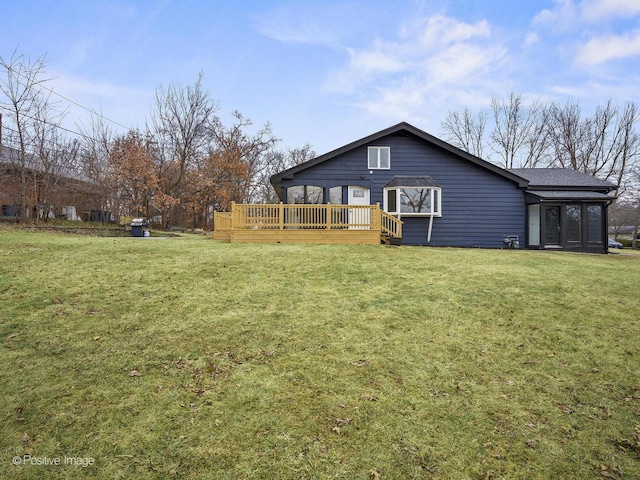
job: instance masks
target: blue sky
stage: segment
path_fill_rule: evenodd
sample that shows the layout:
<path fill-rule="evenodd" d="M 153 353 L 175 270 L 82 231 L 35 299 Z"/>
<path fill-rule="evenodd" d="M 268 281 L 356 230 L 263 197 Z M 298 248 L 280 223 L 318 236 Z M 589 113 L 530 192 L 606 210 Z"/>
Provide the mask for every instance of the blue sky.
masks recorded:
<path fill-rule="evenodd" d="M 619 103 L 640 100 L 640 0 L 442 0 L 348 1 L 264 0 L 208 1 L 186 0 L 131 1 L 87 0 L 33 0 L 26 2 L 0 0 L 3 23 L 0 32 L 0 55 L 7 60 L 15 50 L 33 59 L 46 54 L 50 89 L 125 126 L 143 128 L 153 106 L 154 89 L 174 83 L 191 85 L 203 71 L 205 88 L 220 105 L 219 116 L 227 122 L 235 109 L 252 119 L 256 127 L 269 121 L 282 147 L 298 147 L 309 142 L 319 155 L 404 120 L 437 136 L 443 135 L 440 124 L 449 111 L 487 108 L 492 97 L 506 98 L 512 90 L 531 100 L 556 101 L 579 100 L 586 114 L 610 98 Z M 59 98 L 61 107 L 68 107 L 66 122 L 72 129 L 77 119 L 87 119 L 90 113 Z"/>

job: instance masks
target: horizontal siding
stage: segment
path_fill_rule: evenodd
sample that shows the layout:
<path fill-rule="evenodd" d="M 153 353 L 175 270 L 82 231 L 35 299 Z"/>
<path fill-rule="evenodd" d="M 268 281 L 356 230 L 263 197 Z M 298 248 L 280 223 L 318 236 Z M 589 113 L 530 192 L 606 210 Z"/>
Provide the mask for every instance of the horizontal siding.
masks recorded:
<path fill-rule="evenodd" d="M 524 193 L 512 182 L 413 136 L 395 135 L 376 141 L 375 146 L 391 146 L 391 170 L 367 170 L 367 146 L 361 147 L 296 174 L 292 180 L 283 180 L 283 187 L 303 184 L 323 186 L 327 189 L 336 186 L 360 185 L 371 189 L 371 203 L 383 205 L 383 188 L 394 175 L 429 176 L 442 187 L 442 216 L 434 219 L 430 245 L 498 248 L 502 246 L 502 239 L 507 235 L 518 235 L 524 245 L 525 225 L 525 208 Z M 428 218 L 403 217 L 403 244 L 427 245 Z"/>

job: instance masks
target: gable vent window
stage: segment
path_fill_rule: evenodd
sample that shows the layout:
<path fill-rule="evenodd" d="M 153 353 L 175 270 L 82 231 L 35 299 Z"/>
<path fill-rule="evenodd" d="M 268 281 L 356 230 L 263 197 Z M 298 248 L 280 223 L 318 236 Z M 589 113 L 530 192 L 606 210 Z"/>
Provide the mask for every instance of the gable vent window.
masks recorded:
<path fill-rule="evenodd" d="M 368 149 L 368 169 L 390 169 L 390 147 L 374 146 L 370 146 Z"/>

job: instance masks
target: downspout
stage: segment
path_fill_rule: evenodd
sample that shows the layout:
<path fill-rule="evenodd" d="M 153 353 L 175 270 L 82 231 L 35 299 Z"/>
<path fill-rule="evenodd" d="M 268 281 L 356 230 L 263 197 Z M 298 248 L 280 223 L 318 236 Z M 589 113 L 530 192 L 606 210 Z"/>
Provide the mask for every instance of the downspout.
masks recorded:
<path fill-rule="evenodd" d="M 602 230 L 603 237 L 603 241 L 604 253 L 609 253 L 608 241 L 609 219 L 609 205 L 613 204 L 614 200 L 610 200 L 605 203 L 606 208 L 604 209 L 604 213 L 603 232 Z"/>

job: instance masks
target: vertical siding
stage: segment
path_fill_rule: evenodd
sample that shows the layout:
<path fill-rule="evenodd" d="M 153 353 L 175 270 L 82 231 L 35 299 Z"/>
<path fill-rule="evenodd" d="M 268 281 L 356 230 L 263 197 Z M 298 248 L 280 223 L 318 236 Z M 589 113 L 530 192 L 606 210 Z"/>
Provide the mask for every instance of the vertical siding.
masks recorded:
<path fill-rule="evenodd" d="M 375 141 L 375 146 L 391 146 L 391 170 L 367 170 L 367 145 L 363 146 L 309 168 L 295 175 L 294 180 L 283 180 L 282 187 L 304 184 L 324 186 L 328 194 L 328 188 L 335 186 L 360 185 L 371 189 L 371 203 L 383 205 L 383 188 L 394 175 L 429 176 L 442 187 L 442 216 L 434 219 L 430 245 L 497 248 L 502 247 L 502 239 L 507 235 L 520 235 L 521 245 L 525 245 L 525 208 L 524 193 L 512 182 L 413 136 L 405 135 L 393 135 Z M 427 245 L 428 218 L 403 217 L 403 244 Z"/>

